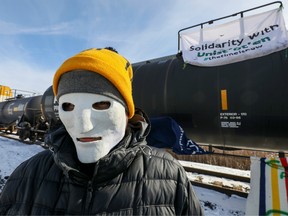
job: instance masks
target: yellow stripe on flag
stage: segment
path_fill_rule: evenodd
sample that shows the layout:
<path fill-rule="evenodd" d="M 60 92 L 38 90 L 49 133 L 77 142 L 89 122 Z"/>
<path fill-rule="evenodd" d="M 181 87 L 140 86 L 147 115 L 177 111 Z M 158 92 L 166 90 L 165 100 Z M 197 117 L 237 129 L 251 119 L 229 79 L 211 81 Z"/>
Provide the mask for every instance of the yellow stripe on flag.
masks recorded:
<path fill-rule="evenodd" d="M 280 210 L 280 204 L 279 193 L 278 176 L 278 168 L 274 167 L 271 167 L 271 180 L 272 196 L 272 208 L 275 210 Z M 280 214 L 274 213 L 274 215 L 278 215 Z"/>

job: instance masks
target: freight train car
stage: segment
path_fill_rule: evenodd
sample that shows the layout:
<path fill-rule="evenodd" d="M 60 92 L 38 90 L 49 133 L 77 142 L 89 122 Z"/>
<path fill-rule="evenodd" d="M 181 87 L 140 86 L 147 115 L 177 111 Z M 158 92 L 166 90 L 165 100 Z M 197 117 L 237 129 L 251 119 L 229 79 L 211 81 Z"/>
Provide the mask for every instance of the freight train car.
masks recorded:
<path fill-rule="evenodd" d="M 46 132 L 50 129 L 51 125 L 54 125 L 57 120 L 54 110 L 54 97 L 52 87 L 49 87 L 43 95 L 34 96 L 30 97 L 19 97 L 11 98 L 6 101 L 0 102 L 0 129 L 10 133 L 17 132 L 19 136 L 20 140 L 25 141 L 23 140 L 30 139 L 33 143 L 37 140 L 43 140 Z"/>
<path fill-rule="evenodd" d="M 40 101 L 42 96 L 33 96 L 35 97 L 23 98 L 18 98 L 10 100 L 3 102 L 0 103 L 0 110 L 1 128 L 4 128 L 9 131 L 12 132 L 17 123 L 22 119 L 24 121 L 28 121 L 29 123 L 33 123 L 38 116 L 41 115 L 40 106 Z"/>
<path fill-rule="evenodd" d="M 175 119 L 184 129 L 188 136 L 199 144 L 227 147 L 266 149 L 276 151 L 288 151 L 288 50 L 286 49 L 269 55 L 236 63 L 213 67 L 201 67 L 185 64 L 181 55 L 174 55 L 134 64 L 133 91 L 136 106 L 143 108 L 150 117 L 169 116 Z"/>
<path fill-rule="evenodd" d="M 52 127 L 56 126 L 59 121 L 58 108 L 58 103 L 55 98 L 54 95 L 52 86 L 50 86 L 44 93 L 42 97 L 41 104 L 41 108 L 42 114 L 44 121 L 48 123 L 49 124 L 49 128 Z"/>

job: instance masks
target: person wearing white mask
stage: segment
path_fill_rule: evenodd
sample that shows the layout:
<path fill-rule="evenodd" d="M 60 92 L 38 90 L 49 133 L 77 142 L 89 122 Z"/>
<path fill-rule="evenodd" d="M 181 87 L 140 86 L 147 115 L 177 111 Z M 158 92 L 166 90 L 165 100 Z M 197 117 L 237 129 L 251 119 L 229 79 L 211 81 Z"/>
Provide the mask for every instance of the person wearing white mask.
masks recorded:
<path fill-rule="evenodd" d="M 47 150 L 40 153 L 21 164 L 8 179 L 0 197 L 0 215 L 45 215 L 203 215 L 202 207 L 182 166 L 168 152 L 147 146 L 146 140 L 150 127 L 149 120 L 142 110 L 134 108 L 131 83 L 133 75 L 132 66 L 126 59 L 111 48 L 85 50 L 66 60 L 55 73 L 53 81 L 53 87 L 54 93 L 59 103 L 59 117 L 63 125 L 49 134 L 47 138 L 51 151 Z"/>

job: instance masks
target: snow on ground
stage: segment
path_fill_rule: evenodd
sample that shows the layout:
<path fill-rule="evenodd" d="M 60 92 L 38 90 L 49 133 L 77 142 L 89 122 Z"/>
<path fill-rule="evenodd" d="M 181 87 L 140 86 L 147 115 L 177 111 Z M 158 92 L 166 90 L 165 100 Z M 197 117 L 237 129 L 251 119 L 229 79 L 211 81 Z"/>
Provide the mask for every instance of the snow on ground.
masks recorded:
<path fill-rule="evenodd" d="M 4 177 L 10 175 L 15 168 L 21 163 L 37 153 L 44 150 L 41 146 L 37 145 L 27 145 L 20 142 L 1 137 L 0 138 L 0 162 L 1 160 L 0 167 L 0 176 Z"/>
<path fill-rule="evenodd" d="M 195 191 L 199 199 L 204 210 L 205 215 L 210 216 L 219 216 L 217 215 L 226 216 L 245 215 L 246 199 L 235 195 L 229 196 L 215 191 L 194 186 Z M 38 145 L 27 145 L 17 141 L 8 139 L 6 138 L 0 137 L 0 194 L 2 190 L 2 187 L 5 183 L 8 177 L 18 165 L 32 156 L 45 149 Z M 196 168 L 202 168 L 216 170 L 220 169 L 224 172 L 228 172 L 244 176 L 250 176 L 250 172 L 246 171 L 231 169 L 223 167 L 213 166 L 208 165 L 199 163 L 193 163 L 182 161 L 179 162 L 184 166 L 192 166 Z M 200 177 L 206 182 L 210 182 L 214 180 L 207 176 L 204 175 Z M 230 184 L 229 181 L 222 178 L 218 178 L 217 181 L 221 181 L 225 184 Z M 197 175 L 189 173 L 187 173 L 189 178 L 192 179 L 197 178 Z M 249 184 L 243 186 L 249 188 Z"/>

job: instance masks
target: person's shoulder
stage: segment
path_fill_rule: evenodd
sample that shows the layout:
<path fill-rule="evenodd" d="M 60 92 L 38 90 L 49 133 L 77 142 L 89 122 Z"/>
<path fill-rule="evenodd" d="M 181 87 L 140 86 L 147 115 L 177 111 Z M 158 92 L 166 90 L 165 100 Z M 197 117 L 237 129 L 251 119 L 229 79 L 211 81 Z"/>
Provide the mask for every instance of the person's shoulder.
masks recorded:
<path fill-rule="evenodd" d="M 154 157 L 159 158 L 161 158 L 165 160 L 170 160 L 174 162 L 175 161 L 177 160 L 169 153 L 164 149 L 160 149 L 155 147 L 150 147 L 152 152 L 151 153 Z"/>
<path fill-rule="evenodd" d="M 53 159 L 53 154 L 52 152 L 48 150 L 43 150 L 45 151 L 42 151 L 33 156 L 27 160 L 23 162 L 24 166 L 26 163 L 26 165 L 31 164 L 42 166 L 44 164 L 51 163 L 51 162 Z"/>
<path fill-rule="evenodd" d="M 164 164 L 162 163 L 168 164 L 173 167 L 182 169 L 183 168 L 179 161 L 168 152 L 164 149 L 160 149 L 155 147 L 146 146 L 143 151 L 145 152 L 144 157 L 148 157 L 151 161 L 157 164 Z"/>
<path fill-rule="evenodd" d="M 40 152 L 23 162 L 17 167 L 13 173 L 12 177 L 15 176 L 34 175 L 38 175 L 44 171 L 48 169 L 53 165 L 54 161 L 53 157 L 52 152 L 48 150 L 43 150 L 45 151 Z"/>
<path fill-rule="evenodd" d="M 186 173 L 183 167 L 175 157 L 174 157 L 168 152 L 164 149 L 159 149 L 154 147 L 146 146 L 141 146 L 141 156 L 135 160 L 131 168 L 137 173 L 143 173 L 143 178 L 152 179 L 165 179 L 181 183 L 187 183 Z"/>

